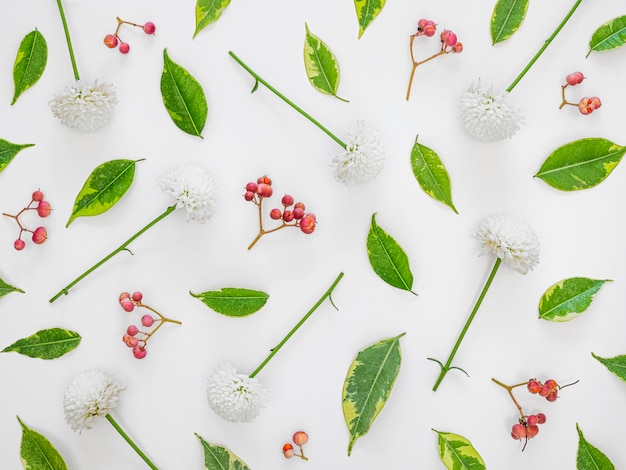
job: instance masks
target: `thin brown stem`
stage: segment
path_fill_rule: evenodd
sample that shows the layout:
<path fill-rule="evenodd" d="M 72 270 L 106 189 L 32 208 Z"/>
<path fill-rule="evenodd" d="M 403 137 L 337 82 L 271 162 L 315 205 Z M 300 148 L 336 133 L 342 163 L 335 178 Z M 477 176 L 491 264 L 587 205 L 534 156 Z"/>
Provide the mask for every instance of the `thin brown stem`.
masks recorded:
<path fill-rule="evenodd" d="M 505 384 L 494 378 L 492 378 L 492 381 L 500 386 L 505 389 L 506 389 L 509 395 L 513 401 L 518 410 L 520 414 L 520 417 L 523 419 L 525 415 L 524 414 L 521 406 L 517 401 L 514 396 L 512 392 L 513 388 L 525 385 L 529 382 L 526 382 L 509 386 Z"/>
<path fill-rule="evenodd" d="M 559 109 L 561 109 L 566 105 L 578 106 L 578 104 L 569 102 L 567 100 L 565 97 L 565 89 L 568 85 L 567 84 L 561 86 L 562 90 L 562 94 L 561 92 L 562 98 L 562 102 L 560 106 L 559 105 Z"/>
<path fill-rule="evenodd" d="M 410 97 L 411 87 L 412 89 L 412 83 L 416 69 L 420 65 L 425 63 L 437 57 L 448 53 L 444 47 L 441 51 L 419 62 L 416 62 L 413 60 L 413 64 L 409 82 L 407 90 L 406 99 L 408 101 Z M 412 58 L 413 58 L 412 49 L 411 54 Z"/>

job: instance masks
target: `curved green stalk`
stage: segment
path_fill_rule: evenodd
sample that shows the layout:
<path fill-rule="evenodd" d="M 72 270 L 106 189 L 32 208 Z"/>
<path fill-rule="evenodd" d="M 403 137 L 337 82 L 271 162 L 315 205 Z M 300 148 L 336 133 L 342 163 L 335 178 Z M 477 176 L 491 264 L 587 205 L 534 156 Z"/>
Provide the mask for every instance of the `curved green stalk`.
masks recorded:
<path fill-rule="evenodd" d="M 61 18 L 68 47 L 70 57 L 73 69 L 74 76 L 76 81 L 80 80 L 80 78 L 73 50 L 72 44 L 66 19 L 61 1 L 62 0 L 57 0 L 57 3 Z"/>
<path fill-rule="evenodd" d="M 134 442 L 119 425 L 111 415 L 107 413 L 105 416 L 106 418 L 116 430 L 124 439 L 136 452 L 152 470 L 158 470 L 158 467 L 153 463 L 150 460 L 146 455 Z"/>

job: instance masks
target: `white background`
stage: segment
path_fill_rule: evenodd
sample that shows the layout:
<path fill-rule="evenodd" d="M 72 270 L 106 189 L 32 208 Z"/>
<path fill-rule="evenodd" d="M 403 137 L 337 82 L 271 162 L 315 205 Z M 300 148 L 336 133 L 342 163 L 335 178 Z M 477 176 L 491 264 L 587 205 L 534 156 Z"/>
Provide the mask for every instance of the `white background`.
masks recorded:
<path fill-rule="evenodd" d="M 624 306 L 626 302 L 624 169 L 619 166 L 599 187 L 574 193 L 558 192 L 533 176 L 550 153 L 563 144 L 583 137 L 602 137 L 626 145 L 623 121 L 626 47 L 585 58 L 591 33 L 603 22 L 626 13 L 620 1 L 583 2 L 566 27 L 509 97 L 525 111 L 526 124 L 513 139 L 494 143 L 477 142 L 464 133 L 458 111 L 458 97 L 478 76 L 497 90 L 507 87 L 564 16 L 574 1 L 531 2 L 525 22 L 513 39 L 492 47 L 488 22 L 495 2 L 429 2 L 391 1 L 360 39 L 352 1 L 233 1 L 219 20 L 194 38 L 194 1 L 64 1 L 81 78 L 112 81 L 117 87 L 119 104 L 109 125 L 91 134 L 63 128 L 48 109 L 48 101 L 74 79 L 55 1 L 23 0 L 4 7 L 0 19 L 4 45 L 0 50 L 0 139 L 37 145 L 22 151 L 0 175 L 0 212 L 17 212 L 40 187 L 55 210 L 45 222 L 50 240 L 17 253 L 12 246 L 18 229 L 8 217 L 0 221 L 0 278 L 27 291 L 0 299 L 0 347 L 45 328 L 60 327 L 77 331 L 83 338 L 79 348 L 57 360 L 43 361 L 12 353 L 0 354 L 0 469 L 20 469 L 18 414 L 27 425 L 49 437 L 72 469 L 140 469 L 146 466 L 104 419 L 79 436 L 63 421 L 62 391 L 75 375 L 92 367 L 111 372 L 127 386 L 113 415 L 161 469 L 203 469 L 203 453 L 194 433 L 230 449 L 255 470 L 303 468 L 320 469 L 441 468 L 434 429 L 458 433 L 470 439 L 490 469 L 575 468 L 578 422 L 588 440 L 604 451 L 618 468 L 626 468 L 621 432 L 626 411 L 626 386 L 592 357 L 591 352 L 608 358 L 626 353 Z M 426 356 L 445 360 L 492 266 L 492 256 L 477 257 L 480 246 L 471 234 L 485 217 L 504 212 L 522 216 L 534 227 L 542 245 L 541 264 L 525 277 L 502 266 L 454 362 L 471 374 L 449 373 L 437 393 L 431 391 L 439 370 Z M 347 457 L 348 434 L 341 410 L 342 381 L 356 353 L 376 341 L 402 333 L 402 367 L 390 399 L 371 428 Z M 206 379 L 219 360 L 229 361 L 243 373 L 250 373 L 341 272 L 346 272 L 333 297 L 339 311 L 325 303 L 258 376 L 270 392 L 270 401 L 253 423 L 231 425 L 209 410 L 205 394 Z M 171 215 L 132 244 L 133 256 L 120 254 L 52 305 L 47 299 L 172 203 L 154 184 L 157 177 L 178 164 L 201 164 L 214 176 L 219 192 L 218 211 L 206 225 L 185 222 L 182 211 Z M 252 78 L 227 55 L 231 49 L 259 73 L 341 137 L 362 118 L 378 128 L 387 151 L 387 165 L 375 182 L 350 188 L 335 182 L 328 164 L 340 147 L 264 88 L 251 96 Z M 317 214 L 319 224 L 313 236 L 288 229 L 265 237 L 249 252 L 246 248 L 257 232 L 256 208 L 241 197 L 245 183 L 266 173 L 274 180 L 275 203 L 288 192 Z M 172 60 L 186 68 L 204 87 L 210 112 L 201 140 L 175 128 L 163 106 L 159 86 L 165 47 Z M 141 159 L 133 185 L 117 206 L 99 217 L 77 219 L 65 229 L 75 197 L 90 172 L 100 163 L 117 158 Z M 373 273 L 364 247 L 371 217 L 376 211 L 378 223 L 402 245 L 410 260 L 418 296 L 391 288 Z M 575 275 L 609 280 L 582 316 L 566 324 L 539 321 L 537 306 L 542 293 L 555 282 Z M 553 378 L 562 384 L 580 380 L 554 404 L 520 390 L 518 396 L 527 413 L 545 412 L 548 421 L 525 449 L 508 435 L 518 413 L 505 391 L 489 381 L 492 376 L 508 383 Z M 126 326 L 140 316 L 123 312 L 116 299 L 124 291 L 143 290 L 145 302 L 183 323 L 180 327 L 167 325 L 151 341 L 146 359 L 137 361 L 120 340 Z M 456 32 L 465 49 L 462 54 L 441 57 L 417 69 L 410 102 L 404 100 L 410 69 L 409 36 L 422 16 Z M 458 215 L 423 194 L 410 168 L 410 152 L 417 134 L 421 143 L 437 151 L 450 173 Z M 316 92 L 307 81 L 302 58 L 305 24 L 333 50 L 341 66 L 340 94 L 349 104 Z M 48 64 L 42 79 L 13 105 L 12 67 L 20 40 L 37 27 L 49 46 Z M 271 296 L 263 310 L 242 320 L 218 315 L 188 294 L 232 286 L 263 290 Z M 567 92 L 573 102 L 584 96 L 601 96 L 603 107 L 587 117 L 572 107 L 558 110 L 565 74 L 581 70 L 588 80 Z M 127 56 L 103 46 L 102 38 L 116 28 L 116 16 L 140 23 L 152 20 L 158 28 L 154 37 L 126 26 L 119 32 L 132 48 Z M 299 428 L 309 432 L 308 462 L 283 459 L 281 448 Z M 436 38 L 415 40 L 415 58 L 426 57 L 438 49 Z M 40 223 L 33 213 L 24 222 Z"/>

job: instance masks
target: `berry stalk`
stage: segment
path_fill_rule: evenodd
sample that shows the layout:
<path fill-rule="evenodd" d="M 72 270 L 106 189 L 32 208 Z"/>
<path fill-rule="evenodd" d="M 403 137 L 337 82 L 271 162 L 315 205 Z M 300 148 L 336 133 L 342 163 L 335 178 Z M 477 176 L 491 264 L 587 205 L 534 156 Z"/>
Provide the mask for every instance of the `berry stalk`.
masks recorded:
<path fill-rule="evenodd" d="M 135 451 L 144 461 L 150 468 L 154 470 L 159 470 L 154 463 L 153 464 L 147 456 L 134 442 L 119 425 L 111 415 L 107 413 L 105 416 L 106 418 L 116 430 L 124 439 Z"/>
<path fill-rule="evenodd" d="M 70 34 L 61 0 L 57 0 L 57 3 L 62 22 L 67 43 L 70 57 L 72 65 L 74 76 L 76 81 L 80 80 L 80 78 L 73 50 Z"/>

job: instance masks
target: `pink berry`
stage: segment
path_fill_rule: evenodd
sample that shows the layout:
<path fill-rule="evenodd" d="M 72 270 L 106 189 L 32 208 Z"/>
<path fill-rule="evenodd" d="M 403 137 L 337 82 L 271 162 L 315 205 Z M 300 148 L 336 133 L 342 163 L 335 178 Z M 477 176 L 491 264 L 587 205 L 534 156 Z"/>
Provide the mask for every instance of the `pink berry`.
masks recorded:
<path fill-rule="evenodd" d="M 16 239 L 14 243 L 14 248 L 19 251 L 23 250 L 25 246 L 25 242 L 23 240 L 19 239 Z"/>
<path fill-rule="evenodd" d="M 247 201 L 251 201 L 254 199 L 255 193 L 250 191 L 246 191 L 244 195 L 244 199 Z"/>
<path fill-rule="evenodd" d="M 522 439 L 522 438 L 526 437 L 526 429 L 522 424 L 518 423 L 516 423 L 516 424 L 512 426 L 511 436 L 516 440 Z"/>
<path fill-rule="evenodd" d="M 120 300 L 120 304 L 123 309 L 127 312 L 131 312 L 134 310 L 135 306 L 133 302 L 129 299 L 125 298 Z"/>
<path fill-rule="evenodd" d="M 257 184 L 253 182 L 249 182 L 248 184 L 247 182 L 245 189 L 249 192 L 256 193 L 258 189 L 258 185 Z"/>
<path fill-rule="evenodd" d="M 591 99 L 587 97 L 583 97 L 578 104 L 578 108 L 581 114 L 586 115 L 592 113 L 595 108 L 595 105 Z"/>
<path fill-rule="evenodd" d="M 120 53 L 125 54 L 129 53 L 130 47 L 128 43 L 121 42 L 119 46 L 119 49 Z"/>
<path fill-rule="evenodd" d="M 537 425 L 531 425 L 533 426 L 528 426 L 526 429 L 526 435 L 528 439 L 530 439 L 537 435 L 539 431 L 539 429 Z"/>
<path fill-rule="evenodd" d="M 128 299 L 130 298 L 130 294 L 127 292 L 122 292 L 119 297 L 120 304 L 123 299 Z"/>
<path fill-rule="evenodd" d="M 134 357 L 138 359 L 142 359 L 146 357 L 147 352 L 145 348 L 137 345 L 133 349 L 133 353 Z"/>
<path fill-rule="evenodd" d="M 289 459 L 289 458 L 293 457 L 294 453 L 293 447 L 291 444 L 287 443 L 285 444 L 284 445 L 282 451 L 285 457 L 285 458 Z"/>
<path fill-rule="evenodd" d="M 531 379 L 528 383 L 527 388 L 530 393 L 535 394 L 539 393 L 541 386 L 537 380 Z"/>
<path fill-rule="evenodd" d="M 440 37 L 442 42 L 447 46 L 450 47 L 454 47 L 457 43 L 458 42 L 457 37 L 455 33 L 449 30 L 445 30 L 441 33 Z"/>
<path fill-rule="evenodd" d="M 107 34 L 104 39 L 104 44 L 109 48 L 115 48 L 118 44 L 118 39 L 115 35 L 111 34 Z"/>
<path fill-rule="evenodd" d="M 435 34 L 436 30 L 436 26 L 434 22 L 432 20 L 420 19 L 418 22 L 418 34 L 421 33 L 428 37 L 432 37 Z"/>
<path fill-rule="evenodd" d="M 156 29 L 156 27 L 154 23 L 150 22 L 146 22 L 143 26 L 143 29 L 146 34 L 154 34 Z"/>
<path fill-rule="evenodd" d="M 310 216 L 313 214 L 307 214 L 301 219 L 299 224 L 300 226 L 301 231 L 306 234 L 310 234 L 314 232 L 316 224 L 315 219 Z"/>
<path fill-rule="evenodd" d="M 584 75 L 580 72 L 573 72 L 575 73 L 568 74 L 566 77 L 566 81 L 568 85 L 573 86 L 574 86 L 581 83 L 584 79 Z"/>
<path fill-rule="evenodd" d="M 463 50 L 463 45 L 461 42 L 457 42 L 452 48 L 452 51 L 455 53 L 461 53 Z"/>
<path fill-rule="evenodd" d="M 137 338 L 128 334 L 126 334 L 122 337 L 123 341 L 127 346 L 131 348 L 135 348 L 138 344 L 139 342 Z"/>
<path fill-rule="evenodd" d="M 42 201 L 44 197 L 44 194 L 39 190 L 32 192 L 32 200 L 38 202 Z"/>
<path fill-rule="evenodd" d="M 557 389 L 557 385 L 556 381 L 552 379 L 549 379 L 544 382 L 544 385 L 548 387 L 551 391 Z"/>
<path fill-rule="evenodd" d="M 541 413 L 539 413 L 537 414 L 538 424 L 544 424 L 546 422 L 546 418 L 545 414 Z"/>
<path fill-rule="evenodd" d="M 546 398 L 549 402 L 553 402 L 557 400 L 558 396 L 558 394 L 557 390 L 552 390 L 546 397 Z"/>
<path fill-rule="evenodd" d="M 290 206 L 294 204 L 294 198 L 290 195 L 286 195 L 288 194 L 284 195 L 281 201 L 282 205 L 286 207 Z"/>
<path fill-rule="evenodd" d="M 143 296 L 142 292 L 138 291 L 134 291 L 131 297 L 131 299 L 136 302 L 141 302 L 143 297 Z"/>
<path fill-rule="evenodd" d="M 40 217 L 44 218 L 49 216 L 51 212 L 51 207 L 49 203 L 49 202 L 41 200 L 38 204 L 37 208 L 37 212 Z"/>
<path fill-rule="evenodd" d="M 545 397 L 551 392 L 551 388 L 545 384 L 543 385 L 542 385 L 538 393 L 539 393 L 540 396 Z"/>
<path fill-rule="evenodd" d="M 308 442 L 308 436 L 306 432 L 302 431 L 299 431 L 293 434 L 293 441 L 296 445 L 301 446 Z"/>
<path fill-rule="evenodd" d="M 283 220 L 286 222 L 290 222 L 294 220 L 294 215 L 293 211 L 289 210 L 285 210 L 282 215 Z"/>
<path fill-rule="evenodd" d="M 273 193 L 273 190 L 270 184 L 264 183 L 260 183 L 258 186 L 258 190 L 257 192 L 259 196 L 264 197 L 271 197 Z"/>
<path fill-rule="evenodd" d="M 270 185 L 272 184 L 272 180 L 266 175 L 263 176 L 258 178 L 257 181 L 258 184 L 264 183 L 265 184 Z"/>
<path fill-rule="evenodd" d="M 598 109 L 600 106 L 601 108 L 601 102 L 599 98 L 595 96 L 590 98 L 592 104 L 594 105 L 595 109 Z"/>
<path fill-rule="evenodd" d="M 130 336 L 134 336 L 138 333 L 138 329 L 136 325 L 129 325 L 127 328 L 127 334 Z"/>
<path fill-rule="evenodd" d="M 536 415 L 530 415 L 526 417 L 526 419 L 528 426 L 534 426 L 538 424 L 538 416 Z"/>
<path fill-rule="evenodd" d="M 270 211 L 270 218 L 274 220 L 279 220 L 282 216 L 282 212 L 280 209 L 276 208 L 275 208 Z"/>
<path fill-rule="evenodd" d="M 37 227 L 33 233 L 32 238 L 32 239 L 35 244 L 41 244 L 45 242 L 47 238 L 47 230 L 43 227 Z"/>
<path fill-rule="evenodd" d="M 297 202 L 296 204 L 295 202 L 294 209 L 295 209 L 299 208 L 303 210 L 305 210 L 305 205 L 301 202 Z"/>
<path fill-rule="evenodd" d="M 303 209 L 298 207 L 299 208 L 294 208 L 293 213 L 295 219 L 298 220 L 302 219 L 304 217 L 304 213 L 305 214 Z"/>
<path fill-rule="evenodd" d="M 152 326 L 154 322 L 154 318 L 151 315 L 147 314 L 143 316 L 142 315 L 141 321 L 142 325 L 146 327 L 148 327 Z"/>

